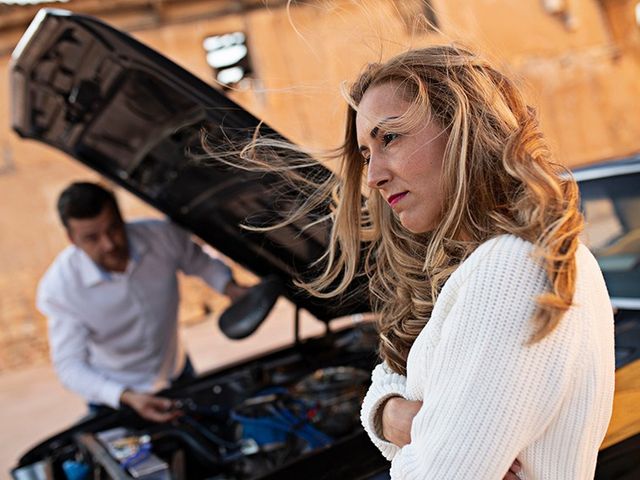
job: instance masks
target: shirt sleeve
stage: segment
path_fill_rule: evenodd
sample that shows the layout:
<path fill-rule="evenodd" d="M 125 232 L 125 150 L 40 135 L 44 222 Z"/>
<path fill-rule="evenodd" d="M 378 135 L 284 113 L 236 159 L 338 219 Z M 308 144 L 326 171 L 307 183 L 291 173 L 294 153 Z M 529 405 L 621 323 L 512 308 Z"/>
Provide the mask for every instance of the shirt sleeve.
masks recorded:
<path fill-rule="evenodd" d="M 87 361 L 88 354 L 87 347 L 88 337 L 90 333 L 87 327 L 66 307 L 56 300 L 54 296 L 40 291 L 38 295 L 38 309 L 47 316 L 50 351 L 52 362 L 57 375 L 65 387 L 85 398 L 88 402 L 107 405 L 113 408 L 119 408 L 120 397 L 126 386 L 107 378 L 92 368 Z"/>
<path fill-rule="evenodd" d="M 199 245 L 192 240 L 190 235 L 184 230 L 173 224 L 168 223 L 167 226 L 172 242 L 175 243 L 175 251 L 179 253 L 178 266 L 181 271 L 188 275 L 198 276 L 214 289 L 219 292 L 224 292 L 225 288 L 232 277 L 231 270 L 221 260 L 214 258 L 206 253 Z"/>
<path fill-rule="evenodd" d="M 380 406 L 389 398 L 395 396 L 404 396 L 406 381 L 406 377 L 396 373 L 391 370 L 386 363 L 381 363 L 375 367 L 372 373 L 372 382 L 364 398 L 361 409 L 361 422 L 365 430 L 374 444 L 380 451 L 387 460 L 391 460 L 399 450 L 399 447 L 383 438 L 377 428 L 376 416 L 378 415 Z"/>
<path fill-rule="evenodd" d="M 566 325 L 562 323 L 540 342 L 528 344 L 536 327 L 532 319 L 535 309 L 535 298 L 545 291 L 547 283 L 545 271 L 530 255 L 532 245 L 516 238 L 519 248 L 498 244 L 473 270 L 460 289 L 458 298 L 444 321 L 439 342 L 435 346 L 423 394 L 424 402 L 412 425 L 411 440 L 393 459 L 391 474 L 394 479 L 435 478 L 442 480 L 466 478 L 501 479 L 520 452 L 542 434 L 558 411 L 570 384 L 572 366 L 577 355 L 577 340 Z"/>

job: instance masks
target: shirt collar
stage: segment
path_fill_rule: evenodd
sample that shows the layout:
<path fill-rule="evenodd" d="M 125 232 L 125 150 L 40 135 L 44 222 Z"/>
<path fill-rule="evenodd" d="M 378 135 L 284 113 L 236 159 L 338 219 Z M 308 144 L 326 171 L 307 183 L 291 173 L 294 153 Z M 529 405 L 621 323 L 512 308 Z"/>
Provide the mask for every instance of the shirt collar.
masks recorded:
<path fill-rule="evenodd" d="M 82 249 L 75 247 L 77 249 L 79 260 L 79 271 L 82 282 L 85 287 L 90 287 L 102 282 L 111 280 L 108 272 L 98 266 Z"/>
<path fill-rule="evenodd" d="M 102 282 L 111 281 L 112 277 L 110 272 L 102 268 L 98 265 L 81 249 L 76 247 L 80 257 L 79 267 L 81 279 L 84 286 L 89 287 L 96 285 Z M 124 274 L 127 275 L 131 273 L 135 267 L 140 261 L 144 255 L 149 249 L 149 245 L 144 237 L 138 235 L 126 224 L 128 243 L 129 241 L 130 262 Z"/>

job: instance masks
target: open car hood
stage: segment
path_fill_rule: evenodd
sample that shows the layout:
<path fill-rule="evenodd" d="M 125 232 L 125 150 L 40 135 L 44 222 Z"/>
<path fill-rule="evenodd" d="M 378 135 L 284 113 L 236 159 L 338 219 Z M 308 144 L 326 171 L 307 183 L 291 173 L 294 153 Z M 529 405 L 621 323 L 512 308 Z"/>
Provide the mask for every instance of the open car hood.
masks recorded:
<path fill-rule="evenodd" d="M 147 202 L 227 256 L 260 276 L 277 275 L 285 282 L 284 295 L 322 321 L 370 309 L 363 278 L 353 284 L 349 292 L 337 301 L 318 300 L 300 291 L 291 281 L 315 274 L 312 265 L 327 249 L 329 230 L 327 221 L 305 230 L 306 221 L 263 233 L 252 232 L 240 227 L 242 223 L 272 224 L 286 217 L 292 195 L 282 192 L 283 182 L 276 176 L 242 170 L 224 165 L 205 165 L 193 161 L 191 153 L 201 151 L 201 132 L 206 131 L 214 143 L 227 137 L 241 140 L 252 135 L 259 120 L 218 91 L 141 43 L 93 18 L 59 10 L 44 9 L 39 12 L 15 50 L 10 71 L 12 90 L 12 126 L 21 137 L 35 139 L 57 148 L 90 167 Z M 330 174 L 329 170 L 318 163 L 308 168 L 307 174 L 319 179 Z M 279 135 L 263 123 L 261 133 Z M 320 210 L 313 213 L 315 219 L 326 212 Z"/>

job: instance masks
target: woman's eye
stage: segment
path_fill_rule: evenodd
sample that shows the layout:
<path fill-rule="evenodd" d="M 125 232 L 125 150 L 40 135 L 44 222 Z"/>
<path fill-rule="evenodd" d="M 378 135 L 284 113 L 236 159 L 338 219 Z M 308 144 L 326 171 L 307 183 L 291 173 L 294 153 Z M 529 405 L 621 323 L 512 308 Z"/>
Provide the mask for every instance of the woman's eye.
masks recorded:
<path fill-rule="evenodd" d="M 382 136 L 382 143 L 385 147 L 389 144 L 399 136 L 397 133 L 387 133 Z"/>
<path fill-rule="evenodd" d="M 363 165 L 368 165 L 370 161 L 370 153 L 366 152 L 363 152 L 361 153 L 362 157 Z"/>

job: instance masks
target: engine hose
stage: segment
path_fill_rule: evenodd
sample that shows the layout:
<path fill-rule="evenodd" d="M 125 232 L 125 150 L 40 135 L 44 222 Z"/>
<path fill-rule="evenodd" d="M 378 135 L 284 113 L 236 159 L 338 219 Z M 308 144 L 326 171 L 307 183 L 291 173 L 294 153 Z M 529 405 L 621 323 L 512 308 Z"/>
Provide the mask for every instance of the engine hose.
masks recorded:
<path fill-rule="evenodd" d="M 314 448 L 326 446 L 333 444 L 333 439 L 324 433 L 310 425 L 306 420 L 300 419 L 294 415 L 291 411 L 282 408 L 277 410 L 280 415 L 284 417 L 285 421 L 290 422 L 294 430 L 300 433 L 303 433 L 305 438 Z"/>
<path fill-rule="evenodd" d="M 227 449 L 237 449 L 239 444 L 232 442 L 228 441 L 218 436 L 209 430 L 207 429 L 196 420 L 190 416 L 185 414 L 181 416 L 176 419 L 180 422 L 185 423 L 196 430 L 203 436 L 216 445 L 223 447 Z"/>
<path fill-rule="evenodd" d="M 264 428 L 269 428 L 298 436 L 300 438 L 309 444 L 312 449 L 328 446 L 333 443 L 333 439 L 327 435 L 308 424 L 306 420 L 297 417 L 287 409 L 279 408 L 269 405 L 267 408 L 271 415 L 255 418 L 247 417 L 236 414 L 232 414 L 232 419 L 237 421 L 242 424 L 247 423 Z"/>
<path fill-rule="evenodd" d="M 221 459 L 198 441 L 193 434 L 177 427 L 168 427 L 162 426 L 150 434 L 152 443 L 156 441 L 161 441 L 165 439 L 175 439 L 189 447 L 189 451 L 195 455 L 207 468 L 219 468 L 221 465 Z"/>

